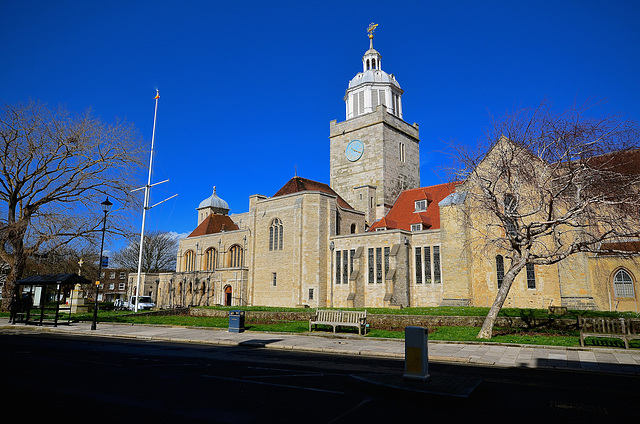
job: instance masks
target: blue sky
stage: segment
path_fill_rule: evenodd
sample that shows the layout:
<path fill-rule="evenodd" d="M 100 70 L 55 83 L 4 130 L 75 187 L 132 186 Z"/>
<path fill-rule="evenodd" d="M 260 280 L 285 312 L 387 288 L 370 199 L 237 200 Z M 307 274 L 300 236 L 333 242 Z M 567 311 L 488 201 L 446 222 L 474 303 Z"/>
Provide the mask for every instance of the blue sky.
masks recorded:
<path fill-rule="evenodd" d="M 0 101 L 14 103 L 32 98 L 80 112 L 89 107 L 106 122 L 120 116 L 136 124 L 150 149 L 156 88 L 160 90 L 153 181 L 170 180 L 152 190 L 152 204 L 178 192 L 179 196 L 147 212 L 147 229 L 188 233 L 196 227 L 198 203 L 211 194 L 213 185 L 235 214 L 247 211 L 250 194 L 272 195 L 296 173 L 303 177 L 329 183 L 329 121 L 346 119 L 343 98 L 349 80 L 362 69 L 361 58 L 368 47 L 366 28 L 370 22 L 379 23 L 373 45 L 382 55 L 382 70 L 395 74 L 403 90 L 404 120 L 420 125 L 422 186 L 436 184 L 447 180 L 442 168 L 451 162 L 446 150 L 448 141 L 476 144 L 490 123 L 490 115 L 499 116 L 518 107 L 534 107 L 547 98 L 560 108 L 591 99 L 607 100 L 600 110 L 640 121 L 640 1 L 390 1 L 158 1 L 2 1 L 1 5 L 0 50 L 4 64 L 0 69 Z"/>

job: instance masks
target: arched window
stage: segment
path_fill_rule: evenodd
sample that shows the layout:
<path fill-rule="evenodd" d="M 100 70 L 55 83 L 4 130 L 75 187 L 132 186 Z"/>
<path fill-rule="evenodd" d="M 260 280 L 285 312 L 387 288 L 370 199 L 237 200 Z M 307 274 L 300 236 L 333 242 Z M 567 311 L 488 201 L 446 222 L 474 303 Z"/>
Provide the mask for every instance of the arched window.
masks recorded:
<path fill-rule="evenodd" d="M 191 250 L 190 250 L 185 253 L 184 258 L 184 268 L 186 272 L 191 272 L 195 271 L 195 252 Z"/>
<path fill-rule="evenodd" d="M 269 251 L 278 250 L 283 250 L 283 226 L 281 221 L 277 217 L 272 222 L 272 223 L 269 229 Z"/>
<path fill-rule="evenodd" d="M 217 252 L 215 248 L 210 248 L 205 251 L 205 256 L 204 261 L 205 259 L 204 269 L 210 271 L 214 270 L 216 269 L 217 261 Z"/>
<path fill-rule="evenodd" d="M 354 223 L 352 224 L 351 225 L 351 234 L 355 234 L 357 231 L 357 227 L 355 223 Z"/>
<path fill-rule="evenodd" d="M 234 245 L 229 248 L 228 262 L 228 266 L 233 268 L 234 267 L 241 267 L 242 265 L 242 252 L 243 252 L 242 248 L 238 245 Z"/>
<path fill-rule="evenodd" d="M 504 277 L 504 259 L 502 255 L 497 255 L 496 258 L 496 268 L 497 284 L 498 288 L 500 288 L 502 284 Z"/>
<path fill-rule="evenodd" d="M 616 297 L 622 297 L 631 298 L 635 297 L 634 292 L 633 279 L 629 272 L 624 269 L 619 269 L 615 274 L 613 279 L 614 295 Z"/>

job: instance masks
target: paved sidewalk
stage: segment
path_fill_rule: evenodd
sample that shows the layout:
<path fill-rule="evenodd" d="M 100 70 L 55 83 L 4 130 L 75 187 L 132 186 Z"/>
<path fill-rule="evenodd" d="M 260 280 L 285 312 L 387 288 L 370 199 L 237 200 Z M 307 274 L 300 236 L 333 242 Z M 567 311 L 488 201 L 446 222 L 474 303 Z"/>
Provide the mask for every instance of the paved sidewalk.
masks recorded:
<path fill-rule="evenodd" d="M 39 326 L 19 324 L 10 325 L 7 318 L 0 318 L 0 332 L 24 331 L 48 332 L 90 336 L 129 338 L 143 340 L 196 343 L 226 346 L 246 346 L 352 355 L 404 358 L 404 340 L 367 338 L 349 335 L 318 332 L 299 334 L 287 333 L 253 332 L 232 333 L 225 329 L 98 323 L 97 329 L 92 331 L 89 323 L 76 323 L 54 327 L 50 325 Z M 428 345 L 428 361 L 466 363 L 504 367 L 542 368 L 614 373 L 640 376 L 640 350 L 603 348 L 573 348 L 521 345 L 507 345 L 495 343 L 465 343 L 430 341 Z"/>

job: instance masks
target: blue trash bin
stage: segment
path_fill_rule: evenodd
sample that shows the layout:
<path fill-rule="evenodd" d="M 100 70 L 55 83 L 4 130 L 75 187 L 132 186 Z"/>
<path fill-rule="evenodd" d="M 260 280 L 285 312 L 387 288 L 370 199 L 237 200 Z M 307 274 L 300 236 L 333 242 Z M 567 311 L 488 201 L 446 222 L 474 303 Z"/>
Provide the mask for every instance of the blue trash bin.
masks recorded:
<path fill-rule="evenodd" d="M 238 333 L 240 332 L 244 332 L 245 328 L 244 329 L 245 319 L 245 311 L 239 310 L 231 310 L 229 313 L 229 332 L 234 332 Z"/>

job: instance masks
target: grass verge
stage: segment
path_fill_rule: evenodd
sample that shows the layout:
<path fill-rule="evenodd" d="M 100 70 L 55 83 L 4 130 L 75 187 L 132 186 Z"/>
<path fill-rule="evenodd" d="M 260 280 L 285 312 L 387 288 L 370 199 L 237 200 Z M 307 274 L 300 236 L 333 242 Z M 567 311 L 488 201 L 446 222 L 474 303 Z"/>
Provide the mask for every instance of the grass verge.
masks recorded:
<path fill-rule="evenodd" d="M 228 328 L 229 322 L 228 317 L 199 317 L 184 315 L 151 315 L 143 313 L 134 314 L 126 311 L 100 311 L 98 316 L 99 322 L 106 322 L 219 328 Z M 534 331 L 515 328 L 496 328 L 490 342 L 572 347 L 579 346 L 579 331 L 552 331 L 538 330 Z M 443 341 L 477 342 L 478 327 L 448 326 L 429 328 L 429 339 Z M 466 308 L 407 308 L 400 310 L 382 308 L 373 310 L 367 309 L 368 313 L 387 313 L 387 311 L 403 311 L 409 315 L 441 315 L 481 316 L 488 308 L 464 307 Z M 245 331 L 255 331 L 301 333 L 308 332 L 308 321 L 270 321 L 254 322 L 248 319 L 245 323 Z M 625 348 L 622 340 L 606 338 L 586 338 L 586 346 Z M 390 331 L 372 328 L 367 331 L 367 337 L 404 339 L 404 331 Z M 502 311 L 506 316 L 523 316 L 518 314 L 524 313 L 528 316 L 544 317 L 543 310 L 506 309 Z M 92 314 L 74 314 L 71 321 L 92 321 Z M 244 310 L 283 311 L 285 308 L 243 307 Z M 357 334 L 356 328 L 340 328 L 340 333 Z M 318 332 L 332 332 L 331 327 L 319 325 Z M 633 340 L 629 345 L 633 348 L 640 348 L 640 340 Z M 60 322 L 66 321 L 67 316 L 60 316 Z M 622 316 L 614 314 L 606 312 L 606 316 Z M 238 309 L 231 307 L 222 307 L 218 309 Z M 8 313 L 0 313 L 0 316 L 8 317 Z M 292 311 L 301 311 L 291 308 Z M 629 316 L 625 312 L 623 316 Z"/>

